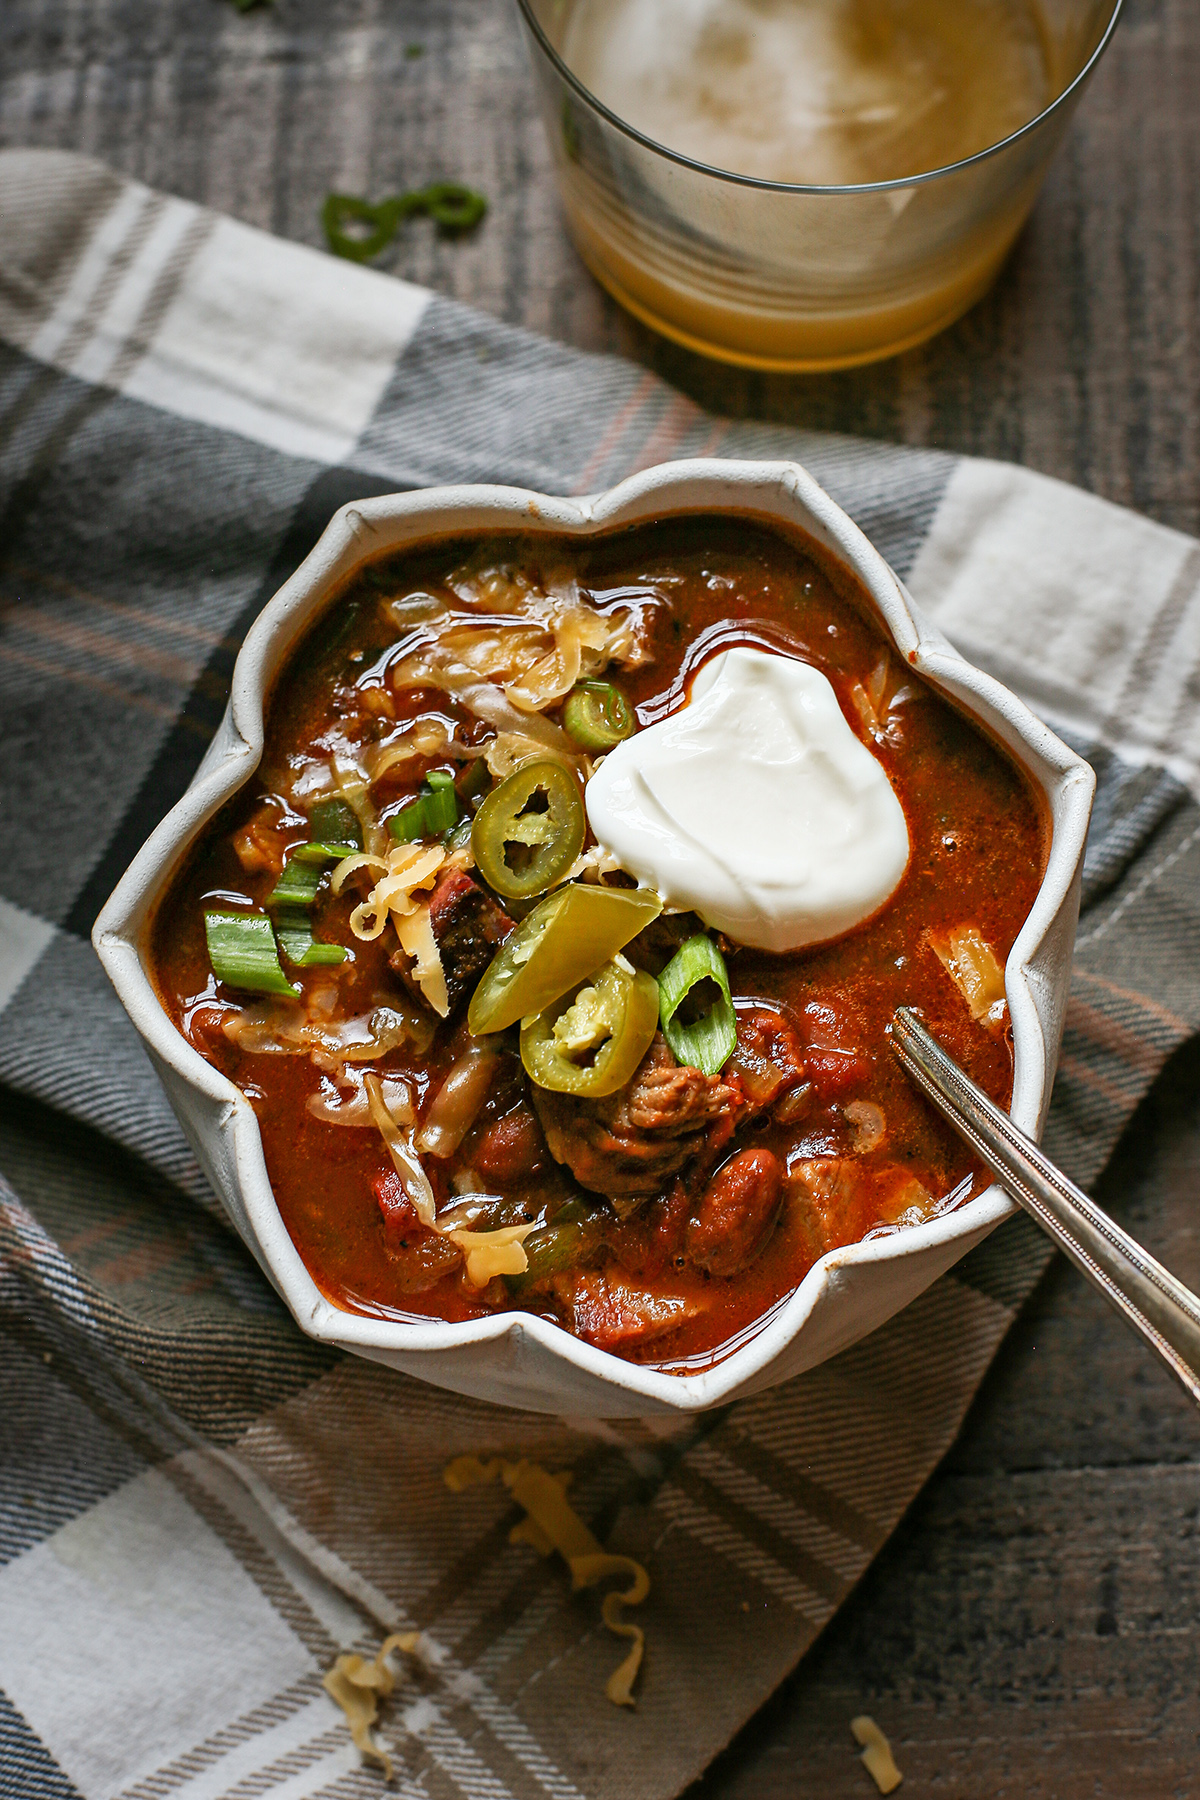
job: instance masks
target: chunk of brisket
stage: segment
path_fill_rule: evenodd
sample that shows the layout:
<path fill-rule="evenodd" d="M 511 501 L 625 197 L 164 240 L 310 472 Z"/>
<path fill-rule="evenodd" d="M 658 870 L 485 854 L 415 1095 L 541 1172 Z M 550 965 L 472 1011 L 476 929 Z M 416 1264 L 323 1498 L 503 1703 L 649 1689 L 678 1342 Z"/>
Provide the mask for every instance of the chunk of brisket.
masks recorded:
<path fill-rule="evenodd" d="M 611 1096 L 593 1100 L 556 1093 L 534 1086 L 531 1092 L 552 1156 L 569 1167 L 580 1185 L 613 1201 L 619 1213 L 629 1209 L 619 1203 L 653 1196 L 715 1137 L 726 1140 L 746 1106 L 740 1093 L 720 1078 L 677 1063 L 662 1034 L 658 1032 L 631 1082 Z"/>
<path fill-rule="evenodd" d="M 431 929 L 440 954 L 452 1014 L 469 995 L 516 923 L 500 904 L 463 870 L 453 869 L 441 875 L 429 898 Z M 400 954 L 391 964 L 410 985 L 408 958 Z"/>

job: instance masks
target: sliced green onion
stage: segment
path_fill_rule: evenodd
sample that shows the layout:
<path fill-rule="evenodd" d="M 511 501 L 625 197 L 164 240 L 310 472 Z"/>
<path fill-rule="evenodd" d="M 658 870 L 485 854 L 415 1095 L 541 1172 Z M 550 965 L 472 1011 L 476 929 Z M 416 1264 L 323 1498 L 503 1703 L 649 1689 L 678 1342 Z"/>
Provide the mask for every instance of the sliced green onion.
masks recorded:
<path fill-rule="evenodd" d="M 205 929 L 210 962 L 217 979 L 232 987 L 257 992 L 298 997 L 301 991 L 288 981 L 281 967 L 270 919 L 264 915 L 221 912 L 205 911 Z"/>
<path fill-rule="evenodd" d="M 330 192 L 323 204 L 320 215 L 330 249 L 336 254 L 361 262 L 369 260 L 393 241 L 401 221 L 415 213 L 427 213 L 443 230 L 457 232 L 472 229 L 487 213 L 487 201 L 483 196 L 460 184 L 441 182 L 371 203 L 363 197 Z M 347 229 L 351 226 L 363 228 L 356 233 Z"/>
<path fill-rule="evenodd" d="M 605 1228 L 604 1208 L 590 1208 L 578 1201 L 569 1201 L 556 1213 L 554 1221 L 524 1239 L 528 1269 L 520 1275 L 504 1277 L 511 1293 L 518 1294 L 555 1273 L 576 1265 L 597 1248 L 602 1239 Z"/>
<path fill-rule="evenodd" d="M 279 943 L 284 955 L 291 964 L 304 967 L 338 964 L 346 960 L 348 951 L 340 945 L 314 940 L 311 919 L 307 911 L 297 909 L 281 912 L 276 921 L 276 929 Z"/>
<path fill-rule="evenodd" d="M 459 796 L 465 802 L 469 803 L 481 797 L 488 792 L 492 784 L 492 778 L 484 756 L 479 756 L 466 768 L 457 785 Z"/>
<path fill-rule="evenodd" d="M 412 801 L 388 820 L 389 831 L 395 841 L 401 843 L 416 842 L 428 834 L 426 819 L 426 799 L 422 797 Z"/>
<path fill-rule="evenodd" d="M 429 790 L 423 801 L 425 810 L 426 828 L 429 835 L 440 835 L 452 829 L 458 823 L 459 813 L 458 802 L 452 776 L 444 772 L 435 771 L 428 776 Z"/>
<path fill-rule="evenodd" d="M 460 184 L 441 182 L 429 185 L 419 196 L 425 210 L 444 230 L 463 231 L 471 229 L 480 222 L 487 212 L 487 201 L 482 195 Z"/>
<path fill-rule="evenodd" d="M 292 851 L 292 857 L 303 863 L 313 863 L 323 866 L 331 862 L 335 862 L 357 852 L 358 847 L 350 843 L 330 843 L 313 841 L 295 846 Z"/>
<path fill-rule="evenodd" d="M 694 1067 L 707 1075 L 715 1075 L 737 1047 L 736 1022 L 726 967 L 720 952 L 708 937 L 700 933 L 684 943 L 659 977 L 661 1028 L 678 1062 Z M 721 990 L 715 1003 L 694 1022 L 683 1024 L 677 1017 L 680 1007 L 692 990 L 705 981 L 711 981 Z"/>
<path fill-rule="evenodd" d="M 472 822 L 471 818 L 463 818 L 447 836 L 445 840 L 447 850 L 452 851 L 469 847 L 471 842 Z"/>
<path fill-rule="evenodd" d="M 562 718 L 564 728 L 577 744 L 586 750 L 605 751 L 633 735 L 636 728 L 636 720 L 631 704 L 622 690 L 613 683 L 598 681 L 585 681 L 576 685 L 564 703 Z"/>
<path fill-rule="evenodd" d="M 424 792 L 388 820 L 389 829 L 393 838 L 400 843 L 414 842 L 427 837 L 439 837 L 452 830 L 459 822 L 459 806 L 453 776 L 444 771 L 433 771 L 428 777 Z"/>
<path fill-rule="evenodd" d="M 308 816 L 313 842 L 335 846 L 347 845 L 357 852 L 364 848 L 361 821 L 346 801 L 339 797 L 315 802 Z"/>
<path fill-rule="evenodd" d="M 275 887 L 266 899 L 266 906 L 271 910 L 282 907 L 308 908 L 313 903 L 324 872 L 324 864 L 300 859 L 293 854 L 287 861 Z"/>

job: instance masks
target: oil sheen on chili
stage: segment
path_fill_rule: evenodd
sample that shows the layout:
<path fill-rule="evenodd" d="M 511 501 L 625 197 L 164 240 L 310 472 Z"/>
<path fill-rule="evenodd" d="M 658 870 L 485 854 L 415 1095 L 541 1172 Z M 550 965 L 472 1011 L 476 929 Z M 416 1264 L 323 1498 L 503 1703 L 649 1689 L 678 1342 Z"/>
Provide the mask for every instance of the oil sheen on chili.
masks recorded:
<path fill-rule="evenodd" d="M 852 577 L 810 542 L 747 517 L 694 515 L 580 544 L 549 536 L 472 536 L 366 566 L 334 599 L 275 684 L 261 767 L 201 838 L 156 918 L 153 949 L 160 993 L 188 1041 L 241 1088 L 256 1109 L 278 1208 L 316 1284 L 337 1306 L 373 1316 L 467 1320 L 498 1310 L 531 1310 L 606 1351 L 673 1370 L 695 1369 L 728 1352 L 831 1248 L 918 1222 L 967 1198 L 980 1172 L 897 1069 L 883 1034 L 897 1004 L 916 1005 L 959 1062 L 1001 1103 L 1010 1097 L 1012 1055 L 1001 970 L 1041 882 L 1047 833 L 1041 807 L 1015 764 L 890 651 Z M 720 777 L 696 807 L 670 733 L 705 720 L 729 738 L 701 745 Z M 752 683 L 775 678 L 778 706 L 821 741 L 774 752 Z M 824 771 L 825 807 L 805 810 L 804 769 Z M 809 873 L 817 884 L 810 910 L 795 898 Z"/>

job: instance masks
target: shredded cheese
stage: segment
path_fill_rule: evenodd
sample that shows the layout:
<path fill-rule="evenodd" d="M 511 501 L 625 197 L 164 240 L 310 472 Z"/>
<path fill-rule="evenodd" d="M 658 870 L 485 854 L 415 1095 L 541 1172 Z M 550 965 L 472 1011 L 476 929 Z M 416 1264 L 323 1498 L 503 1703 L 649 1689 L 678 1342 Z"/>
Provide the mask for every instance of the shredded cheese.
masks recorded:
<path fill-rule="evenodd" d="M 1007 1012 L 1003 969 L 994 952 L 973 924 L 953 928 L 944 934 L 930 933 L 930 943 L 936 955 L 966 1001 L 973 1020 L 991 1026 L 1002 1025 Z"/>
<path fill-rule="evenodd" d="M 860 1715 L 851 1720 L 850 1729 L 857 1743 L 863 1747 L 861 1760 L 882 1795 L 891 1794 L 901 1783 L 903 1778 L 895 1763 L 888 1740 L 876 1722 L 869 1715 Z"/>
<path fill-rule="evenodd" d="M 433 933 L 429 905 L 419 905 L 410 914 L 396 918 L 396 930 L 402 947 L 413 960 L 413 975 L 424 997 L 435 1011 L 443 1018 L 449 1016 L 450 1006 L 447 983 L 437 943 Z"/>
<path fill-rule="evenodd" d="M 410 1128 L 407 1136 L 400 1128 L 393 1110 L 388 1105 L 379 1076 L 367 1074 L 364 1079 L 372 1118 L 383 1137 L 394 1167 L 404 1187 L 405 1192 L 420 1221 L 430 1229 L 436 1229 L 436 1203 L 432 1188 L 412 1142 L 411 1131 L 415 1118 L 410 1099 L 406 1099 L 404 1123 Z"/>
<path fill-rule="evenodd" d="M 400 919 L 414 912 L 420 903 L 415 897 L 415 890 L 431 887 L 446 858 L 442 846 L 414 843 L 394 846 L 383 858 L 360 851 L 342 860 L 334 869 L 331 879 L 331 892 L 338 895 L 351 874 L 364 867 L 379 871 L 380 877 L 365 900 L 353 910 L 350 921 L 352 932 L 362 941 L 373 941 L 382 934 L 390 914 Z"/>
<path fill-rule="evenodd" d="M 411 1654 L 415 1652 L 420 1637 L 416 1631 L 388 1635 L 375 1658 L 369 1660 L 356 1653 L 341 1653 L 323 1679 L 323 1686 L 345 1713 L 352 1739 L 364 1757 L 377 1761 L 383 1767 L 386 1781 L 392 1780 L 393 1768 L 390 1756 L 374 1740 L 372 1728 L 378 1715 L 379 1696 L 388 1696 L 395 1686 L 395 1676 L 386 1659 L 395 1648 Z"/>
<path fill-rule="evenodd" d="M 480 1233 L 452 1220 L 438 1220 L 434 1193 L 415 1146 L 415 1115 L 406 1085 L 396 1080 L 389 1082 L 389 1093 L 403 1084 L 405 1097 L 399 1106 L 391 1104 L 378 1075 L 366 1074 L 364 1080 L 371 1116 L 380 1132 L 411 1205 L 424 1226 L 453 1242 L 463 1254 L 467 1281 L 480 1290 L 498 1275 L 522 1274 L 529 1268 L 523 1240 L 536 1229 L 536 1220 Z"/>
<path fill-rule="evenodd" d="M 374 784 L 390 769 L 452 749 L 446 720 L 440 715 L 420 715 L 407 723 L 397 740 L 373 747 L 365 759 L 368 784 Z"/>
<path fill-rule="evenodd" d="M 580 678 L 596 675 L 615 660 L 630 668 L 647 659 L 637 609 L 601 611 L 582 596 L 573 577 L 549 584 L 547 593 L 511 586 L 504 601 L 516 616 L 505 622 L 446 624 L 451 615 L 443 614 L 436 639 L 391 668 L 393 686 L 437 685 L 475 706 L 469 692 L 472 677 L 494 684 L 515 714 L 536 715 L 563 698 Z M 459 588 L 459 594 L 473 604 L 480 598 Z"/>
<path fill-rule="evenodd" d="M 505 779 L 528 761 L 550 759 L 561 762 L 564 766 L 577 771 L 584 759 L 565 750 L 560 750 L 520 731 L 503 730 L 483 746 L 484 759 L 493 778 L 498 781 Z"/>
<path fill-rule="evenodd" d="M 632 1648 L 606 1683 L 606 1695 L 613 1704 L 634 1706 L 633 1686 L 644 1656 L 644 1630 L 623 1617 L 623 1608 L 642 1603 L 650 1590 L 649 1576 L 643 1565 L 630 1557 L 606 1552 L 566 1498 L 569 1474 L 556 1474 L 525 1460 L 512 1464 L 495 1457 L 484 1461 L 471 1455 L 454 1459 L 444 1469 L 445 1484 L 454 1492 L 501 1480 L 528 1515 L 510 1534 L 510 1542 L 527 1542 L 543 1556 L 557 1550 L 570 1569 L 573 1589 L 591 1588 L 610 1576 L 626 1575 L 632 1579 L 628 1589 L 609 1591 L 600 1609 L 607 1629 L 631 1641 Z"/>
<path fill-rule="evenodd" d="M 536 1229 L 536 1221 L 483 1232 L 451 1227 L 443 1233 L 464 1252 L 467 1280 L 479 1290 L 497 1276 L 524 1273 L 528 1267 L 527 1255 L 523 1247 L 523 1240 Z"/>

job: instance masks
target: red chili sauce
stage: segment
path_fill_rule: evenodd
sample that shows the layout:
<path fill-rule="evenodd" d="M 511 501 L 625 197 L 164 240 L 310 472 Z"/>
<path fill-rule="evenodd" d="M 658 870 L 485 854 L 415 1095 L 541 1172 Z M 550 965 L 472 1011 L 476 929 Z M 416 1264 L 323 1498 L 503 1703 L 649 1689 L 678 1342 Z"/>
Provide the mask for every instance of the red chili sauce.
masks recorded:
<path fill-rule="evenodd" d="M 889 648 L 855 579 L 816 545 L 742 516 L 694 515 L 580 544 L 542 534 L 449 541 L 361 569 L 299 645 L 273 688 L 262 767 L 200 837 L 157 915 L 152 947 L 160 995 L 186 1039 L 248 1095 L 260 1121 L 267 1167 L 283 1219 L 315 1283 L 336 1306 L 373 1316 L 462 1320 L 523 1308 L 628 1359 L 683 1371 L 715 1361 L 797 1286 L 823 1252 L 925 1218 L 981 1188 L 978 1166 L 900 1073 L 884 1034 L 896 1006 L 915 1005 L 951 1053 L 999 1103 L 1011 1098 L 1011 1040 L 1002 1003 L 962 981 L 947 936 L 966 929 L 996 975 L 1030 909 L 1044 870 L 1048 827 L 1037 796 L 1007 754 L 916 677 Z M 850 726 L 882 764 L 904 808 L 913 853 L 897 892 L 876 916 L 838 941 L 778 957 L 719 940 L 738 1014 L 738 1052 L 712 1077 L 679 1065 L 659 1035 L 627 1090 L 603 1101 L 534 1095 L 513 1027 L 489 1041 L 495 1060 L 452 1156 L 420 1155 L 439 1213 L 467 1202 L 471 1230 L 535 1223 L 525 1242 L 536 1278 L 505 1273 L 473 1285 L 459 1244 L 423 1225 L 366 1102 L 365 1075 L 412 1102 L 411 1147 L 449 1071 L 472 1045 L 465 1018 L 470 988 L 510 927 L 463 847 L 488 782 L 483 754 L 497 733 L 468 694 L 405 680 L 449 626 L 478 628 L 466 641 L 494 694 L 547 648 L 529 625 L 529 595 L 565 592 L 573 576 L 585 606 L 626 626 L 623 655 L 593 674 L 618 683 L 643 728 L 686 702 L 688 681 L 715 650 L 745 643 L 802 657 L 829 677 Z M 429 1006 L 391 920 L 372 942 L 350 928 L 379 871 L 360 867 L 335 895 L 325 872 L 310 915 L 314 936 L 348 950 L 340 966 L 283 967 L 303 998 L 270 1000 L 217 980 L 206 947 L 205 908 L 262 913 L 290 850 L 310 838 L 309 811 L 335 778 L 352 796 L 377 849 L 432 770 L 453 776 L 460 826 L 457 885 L 472 898 L 440 952 L 451 973 L 466 941 L 468 981 L 445 1019 Z M 625 958 L 655 977 L 700 919 L 666 914 L 625 947 Z M 361 782 L 424 719 L 433 748 Z M 640 1170 L 641 1193 L 605 1195 L 605 1167 Z M 361 1058 L 341 1062 L 337 1026 L 347 1020 Z M 477 633 L 510 632 L 511 668 Z M 296 1041 L 313 1020 L 328 1036 Z M 561 723 L 561 697 L 540 716 Z M 470 941 L 482 920 L 492 937 Z"/>

